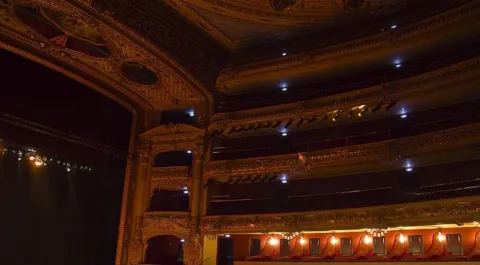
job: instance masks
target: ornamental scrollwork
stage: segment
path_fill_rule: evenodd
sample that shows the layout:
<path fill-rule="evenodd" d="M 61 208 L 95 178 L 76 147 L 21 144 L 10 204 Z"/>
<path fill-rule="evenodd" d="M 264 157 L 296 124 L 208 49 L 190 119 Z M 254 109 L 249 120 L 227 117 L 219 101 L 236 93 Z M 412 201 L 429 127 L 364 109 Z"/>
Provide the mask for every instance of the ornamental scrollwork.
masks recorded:
<path fill-rule="evenodd" d="M 433 224 L 441 222 L 444 220 L 450 220 L 454 216 L 459 219 L 469 219 L 480 210 L 480 196 L 458 199 L 454 199 L 433 201 L 400 205 L 396 205 L 351 209 L 347 210 L 327 211 L 270 215 L 270 214 L 257 215 L 217 216 L 207 216 L 203 218 L 202 226 L 205 233 L 210 234 L 222 232 L 245 231 L 289 231 L 293 229 L 304 231 L 318 231 L 318 229 L 347 229 L 368 227 L 373 225 L 382 226 L 398 225 L 398 226 L 429 222 Z"/>
<path fill-rule="evenodd" d="M 142 226 L 142 243 L 147 244 L 149 239 L 156 236 L 161 235 L 172 235 L 176 236 L 180 238 L 187 238 L 189 233 L 189 223 L 190 225 L 189 217 L 187 212 L 183 213 L 171 212 L 148 212 L 144 214 Z"/>

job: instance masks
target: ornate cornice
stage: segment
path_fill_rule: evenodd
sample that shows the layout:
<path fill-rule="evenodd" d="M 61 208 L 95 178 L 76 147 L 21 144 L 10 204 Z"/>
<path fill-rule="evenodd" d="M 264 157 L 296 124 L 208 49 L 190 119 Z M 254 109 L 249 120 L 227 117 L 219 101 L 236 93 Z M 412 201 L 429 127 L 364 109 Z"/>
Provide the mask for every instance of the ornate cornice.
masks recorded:
<path fill-rule="evenodd" d="M 240 79 L 243 85 L 247 86 L 249 78 L 255 78 L 265 74 L 284 74 L 290 71 L 294 72 L 306 67 L 310 69 L 314 69 L 316 65 L 336 64 L 332 60 L 338 61 L 341 56 L 346 57 L 364 53 L 367 51 L 383 51 L 396 48 L 393 44 L 397 44 L 401 41 L 407 41 L 411 42 L 416 37 L 419 41 L 426 34 L 447 26 L 453 22 L 472 16 L 477 16 L 480 8 L 480 1 L 475 0 L 464 5 L 446 12 L 410 25 L 404 26 L 395 30 L 395 32 L 385 32 L 372 36 L 342 44 L 310 51 L 306 53 L 296 54 L 292 54 L 284 57 L 253 63 L 228 67 L 222 70 L 217 80 L 217 90 L 229 93 L 237 92 L 230 88 Z M 478 29 L 469 21 L 466 25 L 473 26 L 468 29 L 474 33 Z M 440 39 L 443 34 L 437 34 Z M 289 79 L 286 75 L 281 77 Z"/>
<path fill-rule="evenodd" d="M 398 158 L 456 147 L 471 144 L 480 141 L 480 123 L 472 124 L 432 133 L 424 134 L 412 137 L 361 145 L 297 154 L 293 154 L 233 160 L 213 161 L 207 163 L 204 172 L 204 179 L 214 178 L 222 181 L 234 176 L 238 176 L 297 171 L 311 171 L 318 170 L 326 166 L 359 163 L 382 160 L 387 161 Z"/>
<path fill-rule="evenodd" d="M 181 124 L 169 124 L 155 127 L 139 136 L 141 144 L 142 145 L 151 147 L 152 151 L 155 155 L 162 152 L 177 150 L 190 150 L 195 153 L 199 153 L 203 152 L 205 129 L 199 129 L 193 126 Z"/>
<path fill-rule="evenodd" d="M 142 240 L 146 245 L 150 238 L 160 235 L 174 235 L 181 238 L 187 238 L 189 234 L 189 224 L 190 224 L 188 212 L 145 212 L 143 216 L 142 225 Z"/>
<path fill-rule="evenodd" d="M 457 93 L 460 88 L 454 84 L 467 79 L 476 78 L 480 72 L 480 57 L 474 57 L 474 58 L 440 69 L 416 76 L 354 91 L 311 100 L 279 105 L 270 107 L 259 108 L 229 113 L 223 113 L 217 114 L 212 117 L 212 122 L 209 127 L 209 131 L 213 132 L 217 130 L 223 130 L 222 137 L 228 137 L 227 132 L 234 127 L 239 128 L 260 124 L 273 123 L 279 121 L 286 123 L 293 119 L 293 123 L 297 123 L 300 119 L 316 116 L 320 118 L 327 114 L 340 110 L 346 113 L 353 107 L 361 105 L 365 105 L 372 108 L 379 104 L 388 104 L 391 102 L 400 102 L 407 101 L 412 98 L 424 96 L 431 96 L 430 92 L 434 91 L 451 90 Z M 262 129 L 256 131 L 264 133 L 269 130 L 273 132 L 272 128 Z M 233 137 L 243 134 L 235 133 Z"/>
<path fill-rule="evenodd" d="M 191 187 L 190 179 L 189 174 L 190 176 L 190 171 L 188 167 L 184 166 L 180 166 L 178 167 L 156 167 L 152 169 L 151 184 L 150 183 L 151 194 L 157 189 L 183 189 L 183 187 Z"/>
<path fill-rule="evenodd" d="M 450 223 L 454 221 L 471 221 L 474 216 L 480 209 L 480 196 L 460 198 L 383 206 L 325 211 L 284 213 L 276 214 L 236 215 L 212 216 L 204 216 L 202 224 L 204 233 L 211 234 L 230 232 L 247 232 L 290 231 L 293 229 L 296 231 L 313 231 L 332 230 L 353 229 L 373 227 L 419 225 L 423 225 L 445 223 Z"/>

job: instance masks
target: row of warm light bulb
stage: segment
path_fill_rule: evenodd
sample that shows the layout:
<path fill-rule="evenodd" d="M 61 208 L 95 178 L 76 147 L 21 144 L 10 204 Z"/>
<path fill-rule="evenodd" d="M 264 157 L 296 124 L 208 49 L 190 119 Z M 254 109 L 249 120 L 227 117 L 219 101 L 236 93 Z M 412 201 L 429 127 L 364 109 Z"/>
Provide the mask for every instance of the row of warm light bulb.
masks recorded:
<path fill-rule="evenodd" d="M 278 245 L 279 241 L 278 239 L 272 237 L 268 242 L 269 244 L 273 246 Z M 363 239 L 364 243 L 366 244 L 370 244 L 372 241 L 372 237 L 368 236 L 370 235 L 365 235 Z M 445 239 L 445 237 L 440 231 L 436 237 L 439 242 L 443 242 Z M 332 245 L 336 245 L 338 243 L 338 239 L 334 236 L 332 236 L 330 240 L 330 242 Z M 403 244 L 406 240 L 406 237 L 402 234 L 400 234 L 399 238 L 399 242 Z M 301 237 L 299 241 L 300 244 L 303 245 L 306 243 L 306 239 L 305 241 L 304 237 Z"/>

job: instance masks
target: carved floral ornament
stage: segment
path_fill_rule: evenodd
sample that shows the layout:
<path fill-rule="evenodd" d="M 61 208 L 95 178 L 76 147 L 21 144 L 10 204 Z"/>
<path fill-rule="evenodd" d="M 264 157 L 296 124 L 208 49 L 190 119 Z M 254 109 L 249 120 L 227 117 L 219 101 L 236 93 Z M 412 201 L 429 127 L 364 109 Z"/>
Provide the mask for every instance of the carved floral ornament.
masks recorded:
<path fill-rule="evenodd" d="M 61 72 L 73 78 L 78 79 L 74 75 L 88 74 L 112 87 L 146 109 L 159 107 L 166 108 L 184 104 L 189 106 L 205 104 L 204 96 L 188 83 L 177 73 L 156 55 L 149 52 L 135 43 L 132 39 L 119 33 L 118 29 L 96 20 L 93 13 L 88 14 L 63 0 L 29 0 L 21 1 L 9 0 L 1 2 L 0 11 L 0 34 L 23 44 L 31 54 L 25 55 L 24 51 L 10 50 L 28 58 L 40 53 L 56 57 L 62 64 L 71 66 L 78 70 L 73 74 L 61 67 Z M 200 106 L 199 115 L 203 115 L 204 108 Z M 43 63 L 49 68 L 49 64 Z"/>
<path fill-rule="evenodd" d="M 371 161 L 380 160 L 388 160 L 394 157 L 399 157 L 425 153 L 434 151 L 472 144 L 480 140 L 480 123 L 476 123 L 432 133 L 406 138 L 343 148 L 338 148 L 306 153 L 282 155 L 269 157 L 240 159 L 233 161 L 229 160 L 223 161 L 212 161 L 207 164 L 204 171 L 204 179 L 215 178 L 221 181 L 233 176 L 253 175 L 262 173 L 283 172 L 303 170 L 314 170 L 324 166 L 339 165 L 346 163 Z"/>
<path fill-rule="evenodd" d="M 480 197 L 476 196 L 464 198 L 434 201 L 397 205 L 344 210 L 298 213 L 269 215 L 267 214 L 262 215 L 222 216 L 207 216 L 203 218 L 203 232 L 210 234 L 214 234 L 223 232 L 274 231 L 313 231 L 337 229 L 356 229 L 376 226 L 379 227 L 388 227 L 401 226 L 430 223 L 431 224 L 436 224 L 444 222 L 451 222 L 452 216 L 459 220 L 471 221 L 474 216 L 480 209 Z"/>

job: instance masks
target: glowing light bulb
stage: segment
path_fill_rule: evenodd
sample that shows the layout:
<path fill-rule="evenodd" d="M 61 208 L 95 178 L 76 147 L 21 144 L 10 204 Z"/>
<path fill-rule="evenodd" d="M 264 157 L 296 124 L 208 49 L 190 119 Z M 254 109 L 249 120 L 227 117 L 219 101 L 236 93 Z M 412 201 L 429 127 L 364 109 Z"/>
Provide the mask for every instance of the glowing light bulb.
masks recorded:
<path fill-rule="evenodd" d="M 184 239 L 179 240 L 183 243 L 184 241 L 185 243 L 185 239 Z"/>
<path fill-rule="evenodd" d="M 301 245 L 304 245 L 306 241 L 305 240 L 303 237 L 301 237 L 300 242 Z"/>
<path fill-rule="evenodd" d="M 29 160 L 33 161 L 34 159 L 35 161 L 35 157 L 32 155 L 30 155 L 29 158 Z"/>
<path fill-rule="evenodd" d="M 37 166 L 41 166 L 43 164 L 42 160 L 38 159 L 35 160 L 35 165 Z"/>
<path fill-rule="evenodd" d="M 404 243 L 405 242 L 405 238 L 403 234 L 400 234 L 400 235 L 399 239 L 400 243 Z"/>
<path fill-rule="evenodd" d="M 227 238 L 230 238 L 232 236 L 229 234 L 225 234 L 226 239 Z"/>
<path fill-rule="evenodd" d="M 278 244 L 279 241 L 277 239 L 273 238 L 272 237 L 269 241 L 269 244 L 273 246 Z"/>
<path fill-rule="evenodd" d="M 331 242 L 334 246 L 338 241 L 335 237 L 334 235 L 331 239 Z"/>
<path fill-rule="evenodd" d="M 440 231 L 437 237 L 437 238 L 439 242 L 443 242 L 445 239 L 445 237 Z"/>
<path fill-rule="evenodd" d="M 367 244 L 368 244 L 372 241 L 371 237 L 370 237 L 367 235 L 365 235 L 364 239 L 364 243 Z"/>

